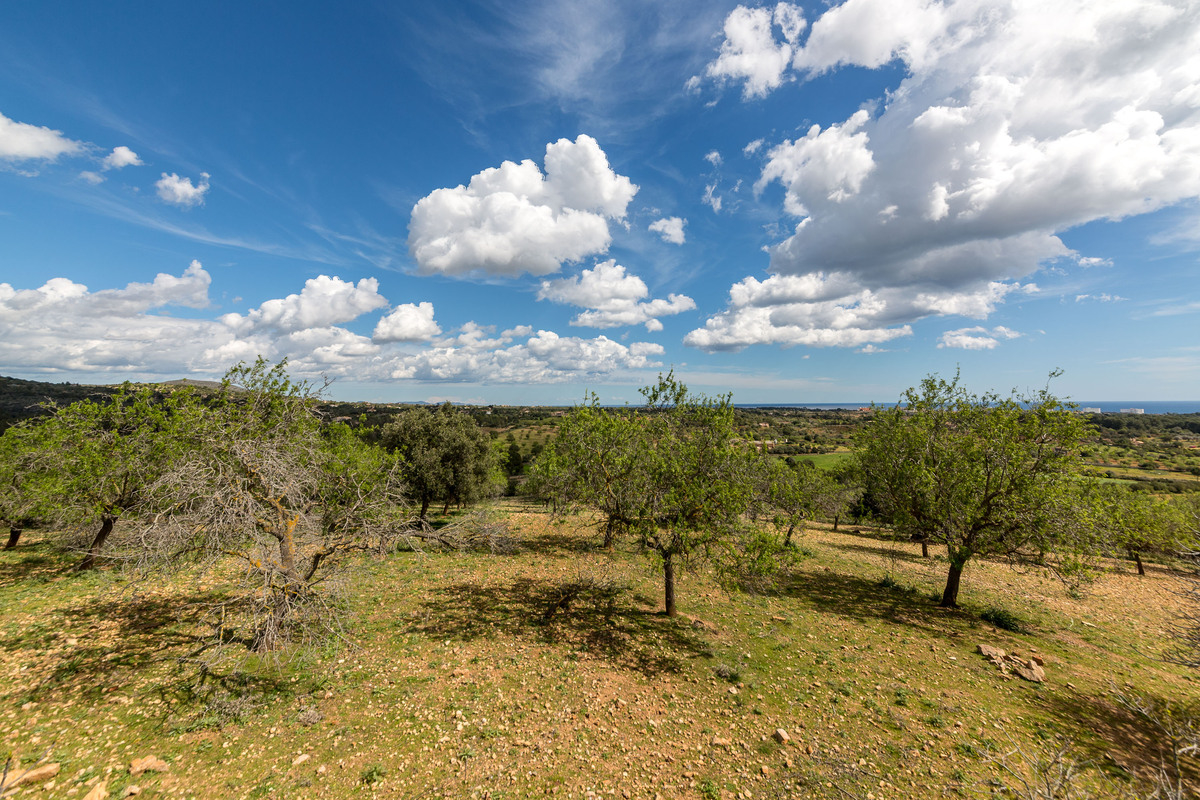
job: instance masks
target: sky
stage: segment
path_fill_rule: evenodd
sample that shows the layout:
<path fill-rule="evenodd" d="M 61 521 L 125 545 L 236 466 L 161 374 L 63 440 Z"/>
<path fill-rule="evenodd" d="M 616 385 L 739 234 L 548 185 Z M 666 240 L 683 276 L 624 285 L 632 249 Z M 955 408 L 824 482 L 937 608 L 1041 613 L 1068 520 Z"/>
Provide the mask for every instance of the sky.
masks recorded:
<path fill-rule="evenodd" d="M 329 380 L 335 399 L 572 405 L 593 391 L 605 403 L 637 402 L 639 389 L 670 369 L 694 390 L 749 403 L 891 402 L 928 374 L 954 375 L 973 391 L 1039 390 L 1056 369 L 1053 392 L 1076 399 L 1200 400 L 1200 5 L 1191 0 L 882 0 L 745 5 L 707 0 L 573 0 L 413 3 L 238 2 L 105 4 L 45 0 L 7 4 L 0 32 L 0 374 L 37 380 L 112 384 L 124 380 L 215 379 L 239 361 L 288 359 L 293 376 Z"/>

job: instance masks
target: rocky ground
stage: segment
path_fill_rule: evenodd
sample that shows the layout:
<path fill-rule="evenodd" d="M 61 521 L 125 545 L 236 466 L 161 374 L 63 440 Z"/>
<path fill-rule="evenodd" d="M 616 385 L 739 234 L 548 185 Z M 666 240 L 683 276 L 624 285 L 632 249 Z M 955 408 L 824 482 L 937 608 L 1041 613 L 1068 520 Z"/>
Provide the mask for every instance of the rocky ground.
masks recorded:
<path fill-rule="evenodd" d="M 299 661 L 254 666 L 260 679 L 242 686 L 214 672 L 200 691 L 181 657 L 194 648 L 198 607 L 215 589 L 192 578 L 131 586 L 117 575 L 67 576 L 46 538 L 30 534 L 18 550 L 0 554 L 0 752 L 14 750 L 14 771 L 48 770 L 19 788 L 18 797 L 197 797 L 475 797 L 922 798 L 997 794 L 1064 748 L 1082 770 L 1082 785 L 1103 797 L 1135 790 L 1159 761 L 1161 734 L 1119 701 L 1118 692 L 1150 702 L 1189 700 L 1198 694 L 1195 677 L 1158 660 L 1182 578 L 1161 568 L 1140 579 L 1119 563 L 1087 593 L 1072 598 L 1050 574 L 983 562 L 967 566 L 960 611 L 939 610 L 930 598 L 944 578 L 945 560 L 919 558 L 919 547 L 859 531 L 811 530 L 801 544 L 806 555 L 794 574 L 768 594 L 726 594 L 703 566 L 686 573 L 679 588 L 680 619 L 661 616 L 658 577 L 632 547 L 604 553 L 587 519 L 554 520 L 543 511 L 512 504 L 504 510 L 512 538 L 508 553 L 406 553 L 362 561 L 353 584 L 343 642 Z M 978 616 L 992 606 L 1014 614 L 1026 632 L 1003 631 Z"/>

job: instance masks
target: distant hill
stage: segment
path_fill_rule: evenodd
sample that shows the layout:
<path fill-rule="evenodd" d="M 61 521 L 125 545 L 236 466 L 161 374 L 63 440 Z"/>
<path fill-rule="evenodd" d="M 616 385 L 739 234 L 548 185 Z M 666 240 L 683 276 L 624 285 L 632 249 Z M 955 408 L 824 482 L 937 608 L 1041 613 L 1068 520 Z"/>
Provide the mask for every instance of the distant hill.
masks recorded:
<path fill-rule="evenodd" d="M 85 399 L 110 396 L 116 391 L 116 387 L 63 383 L 40 382 L 0 376 L 0 431 L 23 419 L 44 414 L 43 406 L 47 404 L 65 405 Z"/>

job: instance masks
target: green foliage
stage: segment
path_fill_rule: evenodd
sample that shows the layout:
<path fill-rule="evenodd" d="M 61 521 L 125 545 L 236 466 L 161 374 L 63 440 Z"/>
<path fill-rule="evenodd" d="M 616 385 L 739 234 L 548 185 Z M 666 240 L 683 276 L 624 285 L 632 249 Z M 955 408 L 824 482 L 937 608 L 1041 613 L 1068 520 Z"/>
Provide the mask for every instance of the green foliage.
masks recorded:
<path fill-rule="evenodd" d="M 360 783 L 366 785 L 372 785 L 381 781 L 386 777 L 387 771 L 381 765 L 373 764 L 364 769 L 359 778 Z"/>
<path fill-rule="evenodd" d="M 81 568 L 92 566 L 119 518 L 131 513 L 154 513 L 164 509 L 149 488 L 186 455 L 185 435 L 197 425 L 204 412 L 198 400 L 187 389 L 161 394 L 150 388 L 125 385 L 109 399 L 79 401 L 63 408 L 54 408 L 50 416 L 15 427 L 4 434 L 21 453 L 18 463 L 24 474 L 22 498 L 27 507 L 54 514 L 64 525 L 75 526 L 101 524 Z"/>
<path fill-rule="evenodd" d="M 876 409 L 856 458 L 868 491 L 899 532 L 945 545 L 951 566 L 941 604 L 956 606 L 960 575 L 967 562 L 975 555 L 1019 555 L 1027 547 L 1046 553 L 1071 533 L 1055 523 L 1078 466 L 1076 448 L 1086 432 L 1085 424 L 1045 388 L 1032 396 L 972 395 L 959 385 L 957 375 L 951 383 L 931 375 L 904 395 L 904 403 L 888 409 Z"/>
<path fill-rule="evenodd" d="M 384 446 L 399 456 L 403 464 L 402 473 L 408 496 L 420 505 L 420 517 L 425 520 L 430 503 L 441 500 L 447 507 L 452 503 L 468 504 L 475 502 L 492 491 L 500 459 L 491 439 L 468 414 L 457 411 L 451 404 L 447 403 L 435 409 L 416 408 L 404 411 L 384 427 L 381 435 Z"/>
<path fill-rule="evenodd" d="M 981 619 L 1001 629 L 1019 633 L 1027 632 L 1024 623 L 1017 615 L 1001 607 L 991 606 L 979 614 Z"/>
<path fill-rule="evenodd" d="M 746 531 L 743 516 L 754 502 L 764 467 L 761 453 L 739 442 L 730 397 L 710 398 L 694 395 L 670 373 L 641 391 L 647 403 L 637 411 L 602 409 L 595 397 L 566 416 L 552 445 L 542 454 L 531 478 L 539 489 L 560 502 L 574 502 L 596 509 L 606 516 L 606 542 L 627 531 L 663 570 L 665 603 L 668 615 L 675 615 L 675 570 L 694 557 L 718 554 L 726 560 L 740 558 L 751 572 L 760 570 L 769 554 L 764 539 Z"/>

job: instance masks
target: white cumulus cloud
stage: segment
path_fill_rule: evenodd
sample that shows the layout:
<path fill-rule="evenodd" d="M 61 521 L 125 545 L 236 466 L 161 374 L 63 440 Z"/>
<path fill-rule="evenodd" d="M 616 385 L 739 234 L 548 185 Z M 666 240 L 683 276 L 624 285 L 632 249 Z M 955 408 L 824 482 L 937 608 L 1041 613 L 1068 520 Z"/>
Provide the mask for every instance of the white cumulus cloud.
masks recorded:
<path fill-rule="evenodd" d="M 399 305 L 377 323 L 371 339 L 375 342 L 413 342 L 426 341 L 442 333 L 440 326 L 434 321 L 434 308 L 431 302 L 422 302 L 418 304 L 411 303 Z"/>
<path fill-rule="evenodd" d="M 784 82 L 785 72 L 791 63 L 798 38 L 806 25 L 801 7 L 780 1 L 774 8 L 750 8 L 738 5 L 729 15 L 724 24 L 724 39 L 718 58 L 707 66 L 706 75 L 719 81 L 744 81 L 744 96 L 748 98 L 764 96 Z"/>
<path fill-rule="evenodd" d="M 659 234 L 665 242 L 680 245 L 685 244 L 685 237 L 684 228 L 687 220 L 679 217 L 668 217 L 656 220 L 649 225 L 648 230 Z"/>
<path fill-rule="evenodd" d="M 57 130 L 12 120 L 0 113 L 0 159 L 12 161 L 41 160 L 52 161 L 63 155 L 74 155 L 83 151 L 85 144 L 70 139 Z"/>
<path fill-rule="evenodd" d="M 121 169 L 128 166 L 141 166 L 143 162 L 136 153 L 126 146 L 121 145 L 114 148 L 112 152 L 103 159 L 102 164 L 102 169 L 106 170 Z"/>
<path fill-rule="evenodd" d="M 386 306 L 388 301 L 378 293 L 378 281 L 374 278 L 363 278 L 356 284 L 333 277 L 321 275 L 308 280 L 300 293 L 266 301 L 243 316 L 235 313 L 224 315 L 222 321 L 236 331 L 246 332 L 256 329 L 273 329 L 279 331 L 290 332 L 317 327 L 323 327 L 352 320 L 366 312 Z"/>
<path fill-rule="evenodd" d="M 201 173 L 200 181 L 195 185 L 189 177 L 181 177 L 175 173 L 168 174 L 164 172 L 156 183 L 157 195 L 164 202 L 186 208 L 192 207 L 203 204 L 205 195 L 210 187 L 208 173 Z"/>
<path fill-rule="evenodd" d="M 1001 340 L 1008 340 L 1019 338 L 1022 334 L 1002 326 L 998 326 L 990 330 L 979 326 L 943 332 L 937 348 L 954 348 L 972 350 L 988 350 L 996 348 Z"/>
<path fill-rule="evenodd" d="M 1200 5 L 1162 0 L 1023 2 L 1011 0 L 845 0 L 815 18 L 804 41 L 765 24 L 767 9 L 737 9 L 726 19 L 726 37 L 709 69 L 711 77 L 743 81 L 748 98 L 765 94 L 793 79 L 815 81 L 837 68 L 900 65 L 905 75 L 876 111 L 859 110 L 840 123 L 811 127 L 805 137 L 772 146 L 755 190 L 763 194 L 776 181 L 783 187 L 783 211 L 796 219 L 794 231 L 770 249 L 770 271 L 778 277 L 843 275 L 886 306 L 895 326 L 929 314 L 974 316 L 993 306 L 1050 261 L 1069 259 L 1081 268 L 1109 263 L 1104 258 L 1073 253 L 1058 236 L 1063 231 L 1094 220 L 1118 219 L 1200 199 Z M 688 339 L 699 347 L 780 339 L 777 320 L 798 318 L 795 308 L 765 316 L 732 306 Z M 723 66 L 738 51 L 792 55 L 783 72 L 730 71 Z M 829 327 L 824 338 L 854 340 L 847 328 Z M 860 309 L 859 293 L 848 293 L 837 307 Z M 759 23 L 750 49 L 744 23 L 753 16 Z M 871 332 L 874 315 L 857 314 L 857 322 Z"/>
<path fill-rule="evenodd" d="M 374 340 L 339 325 L 387 306 L 374 279 L 362 279 L 356 284 L 325 275 L 309 280 L 301 292 L 265 302 L 247 314 L 225 314 L 215 319 L 183 318 L 170 314 L 172 305 L 206 310 L 211 278 L 197 261 L 180 275 L 158 274 L 152 281 L 97 291 L 65 278 L 54 278 L 35 289 L 18 289 L 0 282 L 0 370 L 110 381 L 123 378 L 152 380 L 187 375 L 215 378 L 239 361 L 288 358 L 291 373 L 300 377 L 345 376 L 355 380 L 537 384 L 575 380 L 604 381 L 614 377 L 629 380 L 633 371 L 660 367 L 661 345 L 647 342 L 620 343 L 604 337 L 571 337 L 521 324 L 496 334 L 491 326 L 468 322 L 450 336 L 441 336 L 430 303 L 400 304 L 379 319 Z"/>
<path fill-rule="evenodd" d="M 695 308 L 695 301 L 684 295 L 670 294 L 667 299 L 644 300 L 650 293 L 642 278 L 627 273 L 624 266 L 616 264 L 615 260 L 609 260 L 583 271 L 576 277 L 542 282 L 537 297 L 554 302 L 574 305 L 588 310 L 577 315 L 570 324 L 574 326 L 605 328 L 643 324 L 651 331 L 661 330 L 663 326 L 657 318 L 681 313 Z"/>
<path fill-rule="evenodd" d="M 476 273 L 513 277 L 525 273 L 539 276 L 559 271 L 563 263 L 605 252 L 611 242 L 608 221 L 624 221 L 627 207 L 639 188 L 627 178 L 613 171 L 604 152 L 593 138 L 582 134 L 573 142 L 564 138 L 547 145 L 543 172 L 533 161 L 503 162 L 499 168 L 490 168 L 474 176 L 468 185 L 439 189 L 418 201 L 412 211 L 407 244 L 422 273 L 460 276 Z"/>

